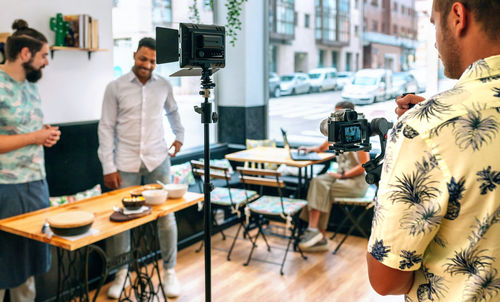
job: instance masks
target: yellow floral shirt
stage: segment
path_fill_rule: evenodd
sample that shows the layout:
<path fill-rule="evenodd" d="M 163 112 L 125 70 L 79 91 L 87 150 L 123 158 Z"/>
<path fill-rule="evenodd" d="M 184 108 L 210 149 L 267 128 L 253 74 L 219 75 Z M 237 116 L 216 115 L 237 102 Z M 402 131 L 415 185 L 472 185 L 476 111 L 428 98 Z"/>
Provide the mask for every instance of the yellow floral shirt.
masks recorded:
<path fill-rule="evenodd" d="M 417 105 L 402 116 L 389 134 L 384 164 L 368 248 L 371 255 L 386 266 L 405 271 L 415 271 L 415 281 L 405 301 L 500 301 L 500 93 L 500 56 L 493 56 L 475 62 L 466 69 L 454 88 L 437 95 Z"/>

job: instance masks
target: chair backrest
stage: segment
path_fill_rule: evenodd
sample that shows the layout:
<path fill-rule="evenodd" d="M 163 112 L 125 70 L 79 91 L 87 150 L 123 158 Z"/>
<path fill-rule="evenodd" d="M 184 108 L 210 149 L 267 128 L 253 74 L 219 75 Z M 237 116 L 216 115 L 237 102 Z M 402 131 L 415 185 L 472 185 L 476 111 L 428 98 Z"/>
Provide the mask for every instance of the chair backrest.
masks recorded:
<path fill-rule="evenodd" d="M 284 214 L 283 195 L 282 190 L 285 186 L 284 182 L 281 178 L 281 173 L 275 170 L 261 169 L 249 168 L 237 167 L 237 170 L 240 174 L 240 180 L 244 185 L 247 190 L 249 185 L 254 185 L 261 186 L 274 187 L 277 189 L 280 200 L 282 211 Z"/>
<path fill-rule="evenodd" d="M 211 165 L 209 166 L 210 170 L 210 179 L 221 179 L 226 181 L 226 184 L 229 188 L 229 180 L 231 179 L 231 175 L 229 173 L 229 168 L 215 165 Z M 203 181 L 203 178 L 205 174 L 205 166 L 203 162 L 192 160 L 191 162 L 191 166 L 194 177 Z"/>
<path fill-rule="evenodd" d="M 209 165 L 210 173 L 209 175 L 210 179 L 220 179 L 225 180 L 231 205 L 234 205 L 229 182 L 231 180 L 231 176 L 229 172 L 229 168 L 216 165 Z M 203 190 L 201 187 L 201 182 L 204 182 L 205 168 L 204 162 L 193 160 L 191 162 L 192 173 L 197 181 L 200 191 L 203 192 Z"/>

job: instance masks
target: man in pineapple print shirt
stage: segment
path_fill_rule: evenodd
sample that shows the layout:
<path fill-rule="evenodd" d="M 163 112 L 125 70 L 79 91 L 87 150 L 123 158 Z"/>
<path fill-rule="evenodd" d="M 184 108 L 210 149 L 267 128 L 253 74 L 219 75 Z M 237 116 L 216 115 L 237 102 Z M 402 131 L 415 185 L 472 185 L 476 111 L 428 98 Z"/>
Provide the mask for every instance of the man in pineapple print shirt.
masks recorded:
<path fill-rule="evenodd" d="M 445 75 L 458 81 L 454 88 L 425 100 L 417 96 L 398 98 L 396 112 L 400 117 L 388 137 L 388 143 L 368 248 L 367 259 L 369 277 L 373 288 L 382 295 L 405 294 L 408 301 L 500 301 L 500 192 L 500 2 L 496 0 L 434 0 L 431 18 L 436 30 L 436 46 L 444 66 Z M 408 103 L 417 104 L 409 110 Z"/>

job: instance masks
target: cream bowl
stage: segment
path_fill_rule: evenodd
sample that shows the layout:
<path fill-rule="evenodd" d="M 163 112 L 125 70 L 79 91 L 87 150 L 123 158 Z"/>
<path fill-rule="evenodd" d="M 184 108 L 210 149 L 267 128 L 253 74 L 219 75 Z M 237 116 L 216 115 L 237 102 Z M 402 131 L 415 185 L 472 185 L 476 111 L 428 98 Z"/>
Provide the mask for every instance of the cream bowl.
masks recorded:
<path fill-rule="evenodd" d="M 167 200 L 168 192 L 164 190 L 145 190 L 142 192 L 142 196 L 143 196 L 145 200 L 145 204 L 150 205 L 158 205 L 163 203 Z"/>
<path fill-rule="evenodd" d="M 168 197 L 171 198 L 175 199 L 176 198 L 182 198 L 187 191 L 188 185 L 184 184 L 166 184 L 164 187 L 165 190 L 168 191 Z"/>

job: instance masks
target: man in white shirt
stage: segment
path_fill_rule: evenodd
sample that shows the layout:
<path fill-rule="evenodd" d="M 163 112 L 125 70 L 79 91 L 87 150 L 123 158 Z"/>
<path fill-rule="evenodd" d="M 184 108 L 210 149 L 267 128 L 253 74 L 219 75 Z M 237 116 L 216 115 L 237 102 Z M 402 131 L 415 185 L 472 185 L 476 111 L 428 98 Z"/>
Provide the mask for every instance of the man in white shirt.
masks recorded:
<path fill-rule="evenodd" d="M 153 73 L 156 63 L 156 41 L 151 38 L 143 38 L 139 43 L 138 48 L 134 55 L 135 64 L 130 72 L 111 82 L 106 89 L 103 102 L 102 115 L 98 128 L 99 144 L 98 155 L 103 168 L 104 184 L 111 189 L 160 181 L 164 183 L 169 183 L 170 157 L 174 157 L 180 150 L 184 137 L 184 129 L 181 123 L 177 105 L 173 96 L 171 84 L 165 79 Z M 177 247 L 177 228 L 175 214 L 171 214 L 158 219 L 158 232 L 163 261 L 163 281 L 165 292 L 168 297 L 177 297 L 180 293 L 180 286 L 175 274 L 174 268 L 176 263 Z M 130 250 L 130 233 L 126 231 L 107 240 L 107 251 L 110 256 L 116 256 Z M 108 297 L 118 299 L 125 282 L 127 270 L 124 266 L 117 272 L 115 280 L 108 291 Z M 164 110 L 176 139 L 169 148 L 166 142 L 163 125 L 163 114 Z M 173 148 L 173 153 L 167 152 Z"/>

